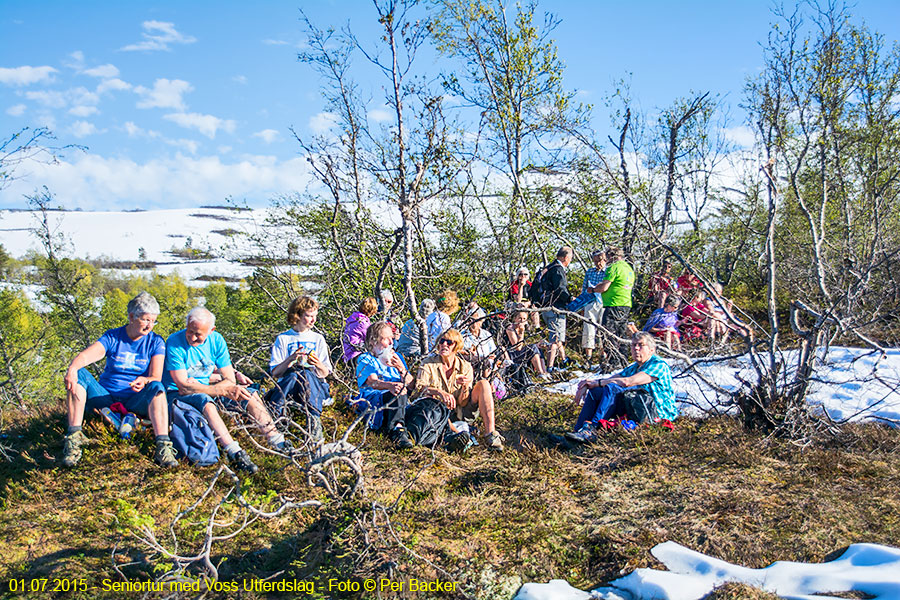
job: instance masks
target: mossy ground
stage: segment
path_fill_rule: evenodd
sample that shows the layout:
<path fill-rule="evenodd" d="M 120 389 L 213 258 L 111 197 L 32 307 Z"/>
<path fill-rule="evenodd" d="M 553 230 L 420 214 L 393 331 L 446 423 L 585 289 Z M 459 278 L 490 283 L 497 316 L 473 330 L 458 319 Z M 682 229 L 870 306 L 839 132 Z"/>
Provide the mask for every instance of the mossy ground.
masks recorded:
<path fill-rule="evenodd" d="M 223 581 L 273 576 L 317 581 L 317 593 L 307 597 L 370 598 L 378 594 L 327 591 L 327 581 L 383 577 L 402 582 L 412 577 L 458 581 L 461 594 L 382 593 L 380 597 L 509 598 L 520 582 L 562 578 L 583 589 L 598 586 L 640 567 L 661 567 L 649 550 L 667 539 L 725 560 L 750 567 L 763 567 L 777 560 L 822 562 L 855 541 L 900 545 L 900 431 L 874 425 L 851 427 L 840 445 L 800 448 L 785 440 L 766 440 L 729 417 L 679 421 L 674 431 L 653 427 L 610 433 L 591 446 L 569 450 L 553 448 L 548 435 L 565 430 L 575 418 L 570 398 L 537 393 L 503 402 L 498 408 L 499 426 L 507 439 L 507 450 L 496 454 L 479 447 L 462 456 L 421 448 L 400 454 L 381 437 L 356 430 L 350 440 L 360 444 L 364 455 L 365 495 L 340 505 L 306 484 L 305 476 L 278 458 L 250 450 L 263 469 L 244 485 L 248 498 L 264 498 L 271 490 L 296 499 L 320 499 L 325 508 L 290 511 L 286 516 L 254 523 L 241 536 L 217 544 L 215 552 Z M 145 433 L 132 442 L 121 441 L 97 423 L 85 429 L 95 441 L 75 470 L 59 466 L 64 416 L 56 409 L 23 415 L 6 413 L 5 440 L 13 460 L 0 465 L 0 578 L 117 579 L 113 560 L 130 579 L 151 578 L 154 567 L 139 544 L 124 532 L 130 519 L 150 516 L 157 535 L 164 539 L 172 518 L 204 492 L 214 468 L 160 470 L 150 461 L 152 442 Z M 737 585 L 714 591 L 713 598 L 766 598 L 770 596 Z M 350 412 L 339 406 L 326 413 L 331 431 L 343 430 L 351 421 Z M 187 519 L 181 533 L 185 550 L 202 530 L 201 523 Z M 95 591 L 56 597 L 123 597 L 123 593 Z M 238 591 L 221 596 L 255 598 L 266 594 Z M 9 597 L 53 597 L 46 592 Z M 229 503 L 222 516 L 223 520 L 237 510 Z"/>

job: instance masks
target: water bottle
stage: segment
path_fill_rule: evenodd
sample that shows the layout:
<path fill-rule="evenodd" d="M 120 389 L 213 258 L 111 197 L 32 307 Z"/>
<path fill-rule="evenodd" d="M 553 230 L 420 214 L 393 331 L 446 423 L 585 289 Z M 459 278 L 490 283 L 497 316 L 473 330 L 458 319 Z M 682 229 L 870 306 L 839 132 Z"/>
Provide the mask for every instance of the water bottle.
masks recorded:
<path fill-rule="evenodd" d="M 121 429 L 122 424 L 121 419 L 118 414 L 114 412 L 108 407 L 104 407 L 100 411 L 103 417 L 117 430 Z"/>
<path fill-rule="evenodd" d="M 129 439 L 133 430 L 135 429 L 136 423 L 136 416 L 132 413 L 128 413 L 122 420 L 121 425 L 119 429 L 120 436 L 124 439 Z"/>

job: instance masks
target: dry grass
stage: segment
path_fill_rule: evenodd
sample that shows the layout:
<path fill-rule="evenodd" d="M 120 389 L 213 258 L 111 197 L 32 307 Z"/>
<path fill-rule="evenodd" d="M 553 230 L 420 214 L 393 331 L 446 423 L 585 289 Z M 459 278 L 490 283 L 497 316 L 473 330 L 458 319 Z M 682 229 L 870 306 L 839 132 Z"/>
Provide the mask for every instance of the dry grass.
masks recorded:
<path fill-rule="evenodd" d="M 498 408 L 499 424 L 510 446 L 503 454 L 476 448 L 463 457 L 421 448 L 399 454 L 380 436 L 367 435 L 364 443 L 366 498 L 315 512 L 308 511 L 253 526 L 246 534 L 221 548 L 223 578 L 264 577 L 283 568 L 288 576 L 325 582 L 330 577 L 431 577 L 438 574 L 423 558 L 451 574 L 474 599 L 509 598 L 519 582 L 562 578 L 583 589 L 596 587 L 640 567 L 661 567 L 648 550 L 668 539 L 727 561 L 758 568 L 777 560 L 823 561 L 855 541 L 897 545 L 900 538 L 900 507 L 896 501 L 900 478 L 900 431 L 874 426 L 850 428 L 845 444 L 801 450 L 783 441 L 762 439 L 728 418 L 680 421 L 674 432 L 655 428 L 609 434 L 595 445 L 570 451 L 552 448 L 547 437 L 570 426 L 575 414 L 567 398 L 536 394 L 506 402 Z M 56 413 L 16 421 L 6 432 L 21 458 L 0 468 L 0 577 L 113 577 L 110 555 L 114 546 L 130 547 L 116 527 L 117 500 L 125 500 L 141 514 L 152 515 L 160 528 L 203 490 L 209 470 L 158 471 L 150 461 L 150 441 L 144 437 L 137 446 L 118 441 L 101 429 L 89 430 L 99 443 L 87 451 L 80 468 L 67 472 L 57 466 L 63 417 Z M 261 496 L 271 489 L 300 498 L 322 497 L 274 458 L 264 458 L 263 472 L 252 480 L 247 490 Z M 364 544 L 357 521 L 371 522 L 373 501 L 393 508 L 392 523 L 403 544 L 421 559 L 401 548 L 384 529 L 368 527 L 370 545 Z M 767 598 L 771 596 L 739 586 L 725 586 L 709 598 Z M 129 566 L 129 577 L 148 576 L 150 566 Z M 337 427 L 350 421 L 343 409 L 332 412 Z M 123 553 L 140 563 L 141 553 L 133 548 Z M 366 597 L 362 595 L 322 593 L 322 597 Z"/>

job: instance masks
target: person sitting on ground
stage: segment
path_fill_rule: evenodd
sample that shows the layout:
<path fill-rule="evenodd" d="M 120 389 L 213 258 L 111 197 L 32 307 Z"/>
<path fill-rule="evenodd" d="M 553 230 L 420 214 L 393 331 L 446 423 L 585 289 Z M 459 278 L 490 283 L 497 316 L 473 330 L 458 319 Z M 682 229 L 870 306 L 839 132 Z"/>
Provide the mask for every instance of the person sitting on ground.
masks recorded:
<path fill-rule="evenodd" d="M 671 274 L 672 266 L 670 260 L 665 260 L 659 272 L 655 273 L 650 276 L 649 287 L 650 301 L 651 305 L 660 308 L 664 308 L 665 300 L 675 291 L 676 285 Z"/>
<path fill-rule="evenodd" d="M 697 276 L 685 268 L 677 280 L 677 289 L 679 294 L 685 299 L 690 298 L 693 294 L 695 290 L 702 289 L 702 284 Z"/>
<path fill-rule="evenodd" d="M 376 313 L 378 309 L 378 304 L 374 297 L 367 297 L 360 304 L 357 311 L 353 312 L 346 320 L 342 336 L 343 361 L 355 368 L 355 359 L 364 349 L 366 333 L 371 324 L 371 319 Z"/>
<path fill-rule="evenodd" d="M 667 346 L 677 351 L 681 351 L 680 336 L 678 328 L 679 323 L 678 312 L 678 308 L 680 301 L 677 296 L 668 296 L 665 301 L 663 308 L 657 309 L 650 315 L 642 331 L 652 333 L 655 337 L 663 339 Z"/>
<path fill-rule="evenodd" d="M 484 378 L 489 379 L 494 374 L 498 351 L 497 346 L 491 333 L 483 327 L 486 316 L 484 310 L 476 305 L 474 311 L 468 318 L 468 326 L 462 335 L 463 339 L 463 349 L 460 354 L 471 363 L 478 379 Z"/>
<path fill-rule="evenodd" d="M 635 275 L 633 269 L 624 259 L 624 253 L 620 247 L 609 247 L 606 251 L 607 266 L 604 279 L 595 289 L 601 293 L 604 307 L 602 326 L 616 336 L 624 338 L 632 304 L 632 292 L 635 280 Z"/>
<path fill-rule="evenodd" d="M 527 308 L 531 307 L 530 292 L 532 286 L 532 282 L 529 278 L 530 273 L 528 268 L 523 266 L 519 268 L 515 276 L 510 285 L 507 300 L 517 305 Z M 539 327 L 539 312 L 531 313 L 531 317 L 535 328 Z"/>
<path fill-rule="evenodd" d="M 380 295 L 378 311 L 382 316 L 381 320 L 388 323 L 391 327 L 395 340 L 399 339 L 400 331 L 395 322 L 397 318 L 394 303 L 394 297 L 391 291 L 386 289 L 381 291 Z"/>
<path fill-rule="evenodd" d="M 559 249 L 556 259 L 548 267 L 541 281 L 543 292 L 543 305 L 563 310 L 567 308 L 571 298 L 567 288 L 566 270 L 571 262 L 573 255 L 572 247 L 564 246 Z M 555 363 L 558 357 L 561 363 L 565 361 L 566 314 L 548 311 L 541 314 L 547 326 L 549 342 L 548 355 L 546 364 L 548 371 L 552 372 L 556 370 Z"/>
<path fill-rule="evenodd" d="M 677 418 L 678 412 L 672 385 L 671 371 L 669 365 L 655 354 L 656 342 L 653 336 L 645 332 L 636 332 L 631 339 L 631 354 L 634 362 L 614 376 L 605 379 L 580 382 L 574 402 L 583 404 L 573 432 L 566 433 L 565 438 L 581 444 L 595 440 L 597 430 L 604 423 L 618 417 L 636 418 L 633 407 L 638 406 L 648 419 L 673 421 Z"/>
<path fill-rule="evenodd" d="M 229 432 L 217 409 L 214 399 L 228 409 L 237 408 L 249 414 L 272 448 L 282 452 L 288 452 L 292 449 L 290 444 L 279 431 L 256 391 L 249 389 L 250 380 L 235 372 L 225 340 L 215 329 L 215 315 L 203 307 L 194 307 L 186 316 L 186 328 L 171 334 L 166 341 L 166 356 L 162 382 L 166 389 L 167 398 L 170 403 L 177 399 L 197 409 L 204 415 L 230 462 L 237 469 L 252 474 L 257 472 L 258 468 Z M 217 370 L 222 380 L 211 385 L 210 377 Z"/>
<path fill-rule="evenodd" d="M 701 289 L 697 289 L 693 294 L 690 302 L 685 303 L 680 312 L 681 319 L 679 326 L 683 340 L 689 341 L 703 337 L 708 328 L 708 319 L 709 315 L 706 308 L 706 293 Z"/>
<path fill-rule="evenodd" d="M 306 410 L 310 436 L 315 443 L 324 438 L 321 420 L 323 405 L 330 396 L 330 390 L 326 379 L 332 371 L 328 346 L 323 336 L 311 329 L 317 318 L 319 304 L 309 296 L 299 296 L 292 301 L 287 311 L 286 320 L 291 328 L 277 336 L 271 350 L 269 366 L 269 373 L 278 383 L 265 397 L 265 403 L 275 414 L 280 415 L 287 399 L 295 402 Z"/>
<path fill-rule="evenodd" d="M 733 310 L 733 302 L 723 296 L 723 287 L 719 282 L 713 282 L 712 288 L 721 300 L 721 303 L 710 294 L 706 301 L 706 308 L 710 315 L 710 336 L 714 342 L 717 335 L 721 335 L 721 343 L 726 343 L 731 332 L 735 331 L 753 341 L 753 332 L 751 328 L 735 317 Z"/>
<path fill-rule="evenodd" d="M 529 364 L 539 377 L 545 380 L 551 378 L 546 368 L 540 351 L 536 345 L 530 345 L 526 343 L 528 327 L 528 313 L 524 311 L 513 312 L 512 318 L 506 328 L 505 333 L 508 344 L 506 349 L 506 353 L 510 362 L 520 368 Z"/>
<path fill-rule="evenodd" d="M 503 437 L 496 431 L 495 427 L 493 391 L 489 382 L 484 379 L 474 381 L 472 365 L 457 355 L 463 344 L 462 335 L 456 329 L 449 329 L 438 338 L 436 346 L 436 355 L 426 358 L 420 366 L 416 379 L 416 390 L 415 397 L 430 397 L 445 404 L 451 411 L 456 410 L 458 419 L 473 420 L 480 414 L 484 424 L 486 446 L 491 449 L 502 450 Z"/>
<path fill-rule="evenodd" d="M 159 304 L 152 295 L 142 292 L 129 301 L 126 309 L 128 325 L 108 330 L 95 342 L 77 355 L 72 361 L 64 377 L 67 394 L 67 432 L 65 437 L 62 464 L 67 467 L 75 467 L 82 455 L 82 447 L 88 441 L 81 430 L 86 407 L 99 410 L 120 401 L 129 412 L 150 418 L 155 436 L 154 462 L 164 468 L 177 466 L 173 445 L 169 437 L 168 405 L 161 380 L 165 355 L 165 345 L 163 339 L 152 331 L 160 311 Z M 106 357 L 104 370 L 98 382 L 85 367 Z"/>
<path fill-rule="evenodd" d="M 459 298 L 455 291 L 447 289 L 443 291 L 441 296 L 437 302 L 436 310 L 430 314 L 426 320 L 429 340 L 429 352 L 434 351 L 436 343 L 440 336 L 446 331 L 451 328 L 451 316 L 459 310 Z"/>
<path fill-rule="evenodd" d="M 355 406 L 358 413 L 372 411 L 367 423 L 371 429 L 384 432 L 401 449 L 413 448 L 414 444 L 404 426 L 405 411 L 408 404 L 408 387 L 412 385 L 413 379 L 402 356 L 392 349 L 393 336 L 389 324 L 379 321 L 369 328 L 366 339 L 367 352 L 360 355 L 357 362 L 356 375 L 360 394 Z"/>
<path fill-rule="evenodd" d="M 406 357 L 412 357 L 421 355 L 420 334 L 420 330 L 419 325 L 413 317 L 404 322 L 400 332 L 400 336 L 396 342 L 395 347 L 396 351 Z M 435 301 L 429 298 L 425 298 L 420 304 L 419 309 L 419 315 L 423 320 L 427 320 L 428 316 L 435 310 Z M 426 336 L 426 346 L 427 344 L 427 334 Z"/>

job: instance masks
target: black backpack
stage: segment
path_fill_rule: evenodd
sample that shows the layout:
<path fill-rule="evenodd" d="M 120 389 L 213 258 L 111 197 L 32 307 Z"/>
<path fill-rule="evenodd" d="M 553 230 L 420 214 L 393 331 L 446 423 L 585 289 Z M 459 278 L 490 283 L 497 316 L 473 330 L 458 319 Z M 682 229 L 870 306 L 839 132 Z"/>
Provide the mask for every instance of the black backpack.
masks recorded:
<path fill-rule="evenodd" d="M 643 388 L 634 388 L 624 390 L 618 394 L 621 400 L 621 405 L 627 417 L 638 424 L 648 422 L 652 423 L 658 420 L 655 402 L 649 391 Z"/>
<path fill-rule="evenodd" d="M 550 265 L 546 265 L 536 271 L 531 287 L 528 293 L 528 297 L 534 307 L 544 307 L 544 284 L 543 279 L 547 272 Z"/>
<path fill-rule="evenodd" d="M 424 397 L 407 407 L 405 415 L 405 423 L 408 433 L 419 446 L 433 446 L 440 444 L 447 428 L 450 411 L 444 404 L 429 397 Z"/>

